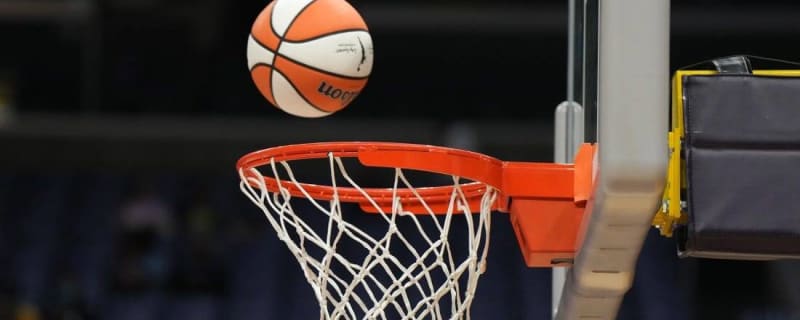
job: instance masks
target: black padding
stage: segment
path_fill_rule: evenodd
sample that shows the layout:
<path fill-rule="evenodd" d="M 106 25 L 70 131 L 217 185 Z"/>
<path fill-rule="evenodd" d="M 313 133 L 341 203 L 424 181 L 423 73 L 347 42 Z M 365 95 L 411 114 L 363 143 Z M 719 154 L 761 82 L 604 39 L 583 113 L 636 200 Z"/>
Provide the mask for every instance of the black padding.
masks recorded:
<path fill-rule="evenodd" d="M 691 76 L 684 79 L 685 136 L 689 145 L 700 147 L 704 145 L 721 147 L 730 146 L 739 149 L 757 148 L 800 149 L 800 78 L 783 78 L 734 75 L 721 76 Z"/>
<path fill-rule="evenodd" d="M 686 231 L 685 255 L 730 257 L 738 255 L 747 256 L 794 257 L 800 255 L 800 79 L 736 75 L 719 75 L 715 76 L 691 76 L 684 79 L 685 144 L 688 180 L 687 200 L 689 219 Z"/>

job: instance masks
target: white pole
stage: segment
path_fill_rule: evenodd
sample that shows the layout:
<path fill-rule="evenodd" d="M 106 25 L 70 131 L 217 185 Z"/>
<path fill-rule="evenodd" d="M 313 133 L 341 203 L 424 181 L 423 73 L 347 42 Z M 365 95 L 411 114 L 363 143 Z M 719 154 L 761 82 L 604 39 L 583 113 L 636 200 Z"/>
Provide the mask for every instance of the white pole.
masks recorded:
<path fill-rule="evenodd" d="M 567 66 L 567 102 L 575 102 L 574 91 L 574 72 L 575 66 L 574 62 L 575 56 L 575 32 L 576 34 L 575 24 L 576 0 L 568 0 L 568 43 Z"/>
<path fill-rule="evenodd" d="M 584 139 L 583 131 L 584 127 L 583 118 L 583 109 L 575 100 L 574 76 L 575 68 L 575 37 L 576 31 L 575 24 L 576 0 L 568 0 L 568 44 L 567 67 L 567 100 L 556 108 L 555 124 L 554 159 L 555 163 L 572 163 L 578 148 Z M 552 306 L 552 318 L 556 317 L 560 300 L 566 279 L 567 267 L 552 267 L 552 288 L 551 292 Z"/>

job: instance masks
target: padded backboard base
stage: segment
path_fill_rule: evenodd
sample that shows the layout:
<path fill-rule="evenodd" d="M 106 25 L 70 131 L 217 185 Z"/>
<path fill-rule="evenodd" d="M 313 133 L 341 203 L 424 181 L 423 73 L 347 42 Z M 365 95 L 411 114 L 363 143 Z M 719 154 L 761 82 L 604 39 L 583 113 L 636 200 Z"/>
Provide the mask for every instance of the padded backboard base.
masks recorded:
<path fill-rule="evenodd" d="M 800 191 L 800 77 L 774 76 L 739 74 L 735 75 L 707 75 L 687 76 L 683 78 L 684 142 L 686 164 L 688 225 L 677 229 L 680 255 L 687 257 L 762 260 L 800 257 L 800 202 L 797 195 Z"/>

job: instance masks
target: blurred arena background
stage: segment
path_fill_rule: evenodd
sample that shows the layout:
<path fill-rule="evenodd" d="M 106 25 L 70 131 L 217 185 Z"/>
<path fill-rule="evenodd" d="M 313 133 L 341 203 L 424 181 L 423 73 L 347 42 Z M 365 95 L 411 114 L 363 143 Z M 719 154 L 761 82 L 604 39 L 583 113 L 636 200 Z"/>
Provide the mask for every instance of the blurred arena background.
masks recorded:
<path fill-rule="evenodd" d="M 315 319 L 318 305 L 289 252 L 268 229 L 261 213 L 240 194 L 234 162 L 246 152 L 271 146 L 302 142 L 341 140 L 399 141 L 458 146 L 510 160 L 552 160 L 553 110 L 566 96 L 567 6 L 564 0 L 393 0 L 351 1 L 369 23 L 376 50 L 376 65 L 365 91 L 346 109 L 325 119 L 296 119 L 267 104 L 252 84 L 245 62 L 245 46 L 251 23 L 267 0 L 0 0 L 0 319 Z M 800 319 L 800 265 L 790 263 L 677 260 L 672 242 L 651 234 L 640 258 L 636 282 L 624 302 L 619 319 Z M 715 57 L 743 53 L 800 61 L 800 5 L 794 0 L 673 0 L 672 69 Z M 488 272 L 481 281 L 473 308 L 473 319 L 548 319 L 550 310 L 550 270 L 525 269 L 506 216 L 497 214 Z"/>

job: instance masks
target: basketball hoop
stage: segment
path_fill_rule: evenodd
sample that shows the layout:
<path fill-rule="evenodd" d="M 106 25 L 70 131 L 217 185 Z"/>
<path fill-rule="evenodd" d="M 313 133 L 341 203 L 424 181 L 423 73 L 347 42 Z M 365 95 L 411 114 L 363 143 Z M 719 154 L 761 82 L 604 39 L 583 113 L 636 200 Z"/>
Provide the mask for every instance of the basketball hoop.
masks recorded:
<path fill-rule="evenodd" d="M 262 210 L 281 241 L 286 244 L 299 263 L 320 304 L 320 319 L 467 319 L 479 278 L 485 270 L 493 211 L 509 212 L 524 256 L 529 266 L 549 266 L 569 259 L 574 255 L 575 237 L 583 210 L 580 206 L 591 194 L 591 166 L 594 148 L 588 144 L 581 149 L 574 165 L 515 162 L 505 162 L 479 153 L 434 146 L 378 142 L 333 142 L 281 146 L 251 153 L 241 158 L 237 165 L 242 182 L 240 187 L 247 197 Z M 344 158 L 356 158 L 365 167 L 390 168 L 395 174 L 389 188 L 361 187 L 346 169 Z M 310 159 L 324 160 L 330 173 L 329 186 L 298 180 L 289 164 Z M 407 175 L 408 170 L 426 172 L 449 176 L 450 184 L 430 187 L 414 187 Z M 347 202 L 357 204 L 361 210 L 375 214 L 368 227 L 359 226 L 345 208 Z M 559 227 L 559 234 L 554 237 L 552 231 L 538 232 Z"/>

